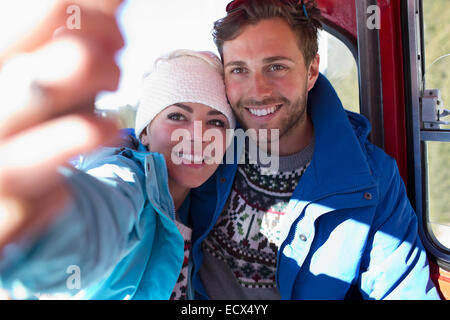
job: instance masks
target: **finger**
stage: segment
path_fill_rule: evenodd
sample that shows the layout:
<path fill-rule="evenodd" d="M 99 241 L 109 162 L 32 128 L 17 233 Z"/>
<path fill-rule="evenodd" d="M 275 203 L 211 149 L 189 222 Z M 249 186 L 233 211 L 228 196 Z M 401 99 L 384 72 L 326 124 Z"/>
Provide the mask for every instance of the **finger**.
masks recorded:
<path fill-rule="evenodd" d="M 83 101 L 88 101 L 95 97 L 98 92 L 103 91 L 115 91 L 118 86 L 121 72 L 116 63 L 114 54 L 98 50 L 97 43 L 88 39 L 83 39 L 84 51 L 80 57 L 81 65 L 79 69 L 75 70 L 70 76 L 65 78 L 60 81 L 54 81 L 47 83 L 42 82 L 47 90 L 51 90 L 52 96 L 53 104 L 62 108 L 69 105 L 68 101 L 78 100 Z"/>
<path fill-rule="evenodd" d="M 120 70 L 115 62 L 113 55 L 108 55 L 98 48 L 95 42 L 89 39 L 72 36 L 56 40 L 31 55 L 14 59 L 6 66 L 0 76 L 0 95 L 2 99 L 2 105 L 0 109 L 0 138 L 13 134 L 51 118 L 62 114 L 77 111 L 79 107 L 93 109 L 96 94 L 103 90 L 113 90 L 117 88 L 120 75 Z"/>
<path fill-rule="evenodd" d="M 0 68 L 3 63 L 16 54 L 33 51 L 51 40 L 55 31 L 61 27 L 66 26 L 69 17 L 68 12 L 68 7 L 74 3 L 80 5 L 80 10 L 84 15 L 94 10 L 97 14 L 94 20 L 97 20 L 102 14 L 108 17 L 115 22 L 115 12 L 122 1 L 115 0 L 113 1 L 106 0 L 98 1 L 82 1 L 84 0 L 72 1 L 59 0 L 54 2 L 53 6 L 49 10 L 48 14 L 27 33 L 12 45 L 0 53 Z M 111 38 L 117 38 L 119 48 L 121 40 L 123 45 L 123 40 L 120 35 L 111 31 Z M 86 32 L 91 32 L 93 28 L 87 28 L 95 23 L 87 19 L 82 20 L 86 23 Z M 103 29 L 108 30 L 109 25 L 105 25 L 105 18 L 101 23 L 106 27 Z M 98 27 L 102 24 L 96 24 Z"/>
<path fill-rule="evenodd" d="M 54 33 L 54 37 L 68 35 L 85 36 L 95 40 L 98 46 L 102 47 L 105 51 L 116 52 L 124 46 L 124 40 L 117 22 L 114 15 L 110 15 L 99 12 L 96 10 L 87 10 L 83 8 L 78 12 L 80 13 L 79 17 L 73 17 L 73 19 L 69 20 L 60 28 Z"/>
<path fill-rule="evenodd" d="M 123 3 L 123 0 L 98 0 L 94 1 L 90 0 L 76 0 L 72 2 L 74 2 L 78 4 L 94 10 L 99 10 L 105 13 L 106 14 L 114 14 L 117 10 L 119 6 Z"/>
<path fill-rule="evenodd" d="M 16 198 L 33 198 L 40 195 L 41 190 L 46 190 L 58 183 L 59 175 L 55 170 L 60 166 L 66 164 L 69 159 L 77 155 L 91 151 L 115 137 L 117 130 L 116 124 L 110 120 L 99 119 L 89 115 L 70 115 L 47 122 L 12 137 L 0 145 L 0 196 Z"/>
<path fill-rule="evenodd" d="M 101 50 L 94 38 L 73 36 L 57 40 L 54 45 L 50 46 L 36 54 L 35 59 L 39 65 L 44 67 L 34 71 L 37 75 L 35 81 L 45 88 L 47 94 L 51 95 L 52 105 L 60 109 L 67 107 L 71 108 L 71 101 L 89 101 L 93 99 L 98 92 L 103 90 L 112 91 L 116 90 L 118 86 L 120 75 L 120 70 L 115 61 L 114 52 Z M 51 61 L 55 59 L 60 59 L 57 63 Z"/>

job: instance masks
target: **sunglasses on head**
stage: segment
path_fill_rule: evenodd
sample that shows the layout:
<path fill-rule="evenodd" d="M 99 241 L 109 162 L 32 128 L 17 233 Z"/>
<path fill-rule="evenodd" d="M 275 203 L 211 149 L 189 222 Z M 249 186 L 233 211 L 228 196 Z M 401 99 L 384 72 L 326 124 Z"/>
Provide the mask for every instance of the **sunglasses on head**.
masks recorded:
<path fill-rule="evenodd" d="M 226 7 L 226 12 L 228 13 L 234 10 L 239 8 L 242 4 L 246 2 L 248 0 L 232 0 Z M 278 0 L 281 2 L 285 4 L 296 4 L 300 2 L 302 6 L 305 17 L 308 18 L 308 16 L 304 2 L 304 0 Z"/>

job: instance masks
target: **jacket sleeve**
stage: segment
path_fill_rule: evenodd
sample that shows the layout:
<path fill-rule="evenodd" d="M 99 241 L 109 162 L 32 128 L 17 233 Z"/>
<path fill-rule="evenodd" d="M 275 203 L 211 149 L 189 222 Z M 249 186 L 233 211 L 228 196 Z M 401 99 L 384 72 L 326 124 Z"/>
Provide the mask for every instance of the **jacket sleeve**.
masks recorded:
<path fill-rule="evenodd" d="M 91 283 L 104 277 L 127 251 L 133 247 L 139 237 L 139 216 L 145 204 L 145 177 L 142 166 L 138 162 L 107 149 L 97 156 L 80 170 L 72 168 L 61 168 L 61 174 L 65 176 L 74 200 L 43 235 L 29 247 L 15 247 L 17 259 L 14 265 L 0 267 L 0 284 L 13 295 L 19 293 L 15 298 L 28 298 L 37 293 L 54 293 L 72 296 L 80 292 Z"/>
<path fill-rule="evenodd" d="M 380 179 L 382 183 L 379 191 L 381 200 L 377 208 L 370 235 L 362 262 L 360 279 L 361 289 L 364 299 L 439 299 L 439 295 L 430 279 L 429 270 L 426 253 L 419 237 L 417 217 L 407 197 L 405 188 L 394 159 L 389 158 L 381 164 L 380 169 L 382 173 Z"/>

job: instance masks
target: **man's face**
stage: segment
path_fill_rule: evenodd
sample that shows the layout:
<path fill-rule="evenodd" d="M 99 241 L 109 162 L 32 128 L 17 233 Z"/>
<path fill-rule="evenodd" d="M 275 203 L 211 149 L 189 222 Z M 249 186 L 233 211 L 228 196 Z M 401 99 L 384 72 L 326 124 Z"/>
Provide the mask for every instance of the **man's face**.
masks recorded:
<path fill-rule="evenodd" d="M 307 120 L 306 111 L 307 92 L 312 88 L 318 75 L 319 56 L 318 55 L 307 69 L 295 34 L 284 20 L 277 18 L 263 20 L 255 25 L 247 25 L 239 36 L 232 40 L 225 42 L 223 48 L 223 58 L 227 96 L 234 111 L 241 124 L 247 129 L 279 129 L 280 143 L 290 137 L 298 137 Z"/>

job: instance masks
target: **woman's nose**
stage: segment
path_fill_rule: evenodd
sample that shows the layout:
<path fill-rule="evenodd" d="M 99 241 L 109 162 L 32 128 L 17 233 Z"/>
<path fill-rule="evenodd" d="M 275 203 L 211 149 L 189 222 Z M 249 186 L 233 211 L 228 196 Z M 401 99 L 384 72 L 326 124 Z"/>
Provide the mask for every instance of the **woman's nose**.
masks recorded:
<path fill-rule="evenodd" d="M 190 129 L 191 133 L 192 141 L 197 142 L 203 142 L 204 130 L 204 123 L 200 120 L 195 120 L 194 119 L 193 124 Z"/>
<path fill-rule="evenodd" d="M 202 120 L 194 120 L 188 128 L 190 137 L 191 150 L 195 152 L 196 153 L 201 153 L 205 142 L 204 139 L 206 127 L 205 122 L 204 124 Z"/>

